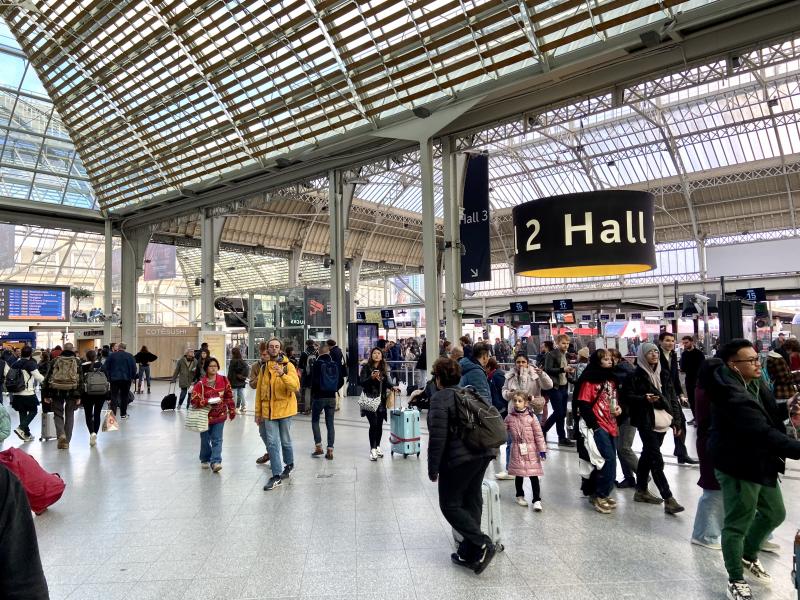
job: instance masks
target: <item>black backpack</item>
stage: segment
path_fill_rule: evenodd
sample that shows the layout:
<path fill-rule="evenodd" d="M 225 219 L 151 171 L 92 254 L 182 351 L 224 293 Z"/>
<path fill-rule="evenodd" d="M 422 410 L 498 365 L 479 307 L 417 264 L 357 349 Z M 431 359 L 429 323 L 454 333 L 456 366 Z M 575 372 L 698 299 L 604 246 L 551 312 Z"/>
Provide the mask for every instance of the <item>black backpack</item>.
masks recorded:
<path fill-rule="evenodd" d="M 504 421 L 498 410 L 495 406 L 487 404 L 480 396 L 473 387 L 469 386 L 455 390 L 456 428 L 458 434 L 466 446 L 474 450 L 481 450 L 496 449 L 506 443 L 507 433 Z"/>
<path fill-rule="evenodd" d="M 16 394 L 25 391 L 27 387 L 27 381 L 24 374 L 24 369 L 15 366 L 10 368 L 5 378 L 5 390 L 10 394 Z"/>
<path fill-rule="evenodd" d="M 340 374 L 340 367 L 332 360 L 327 361 L 320 361 L 320 392 L 330 393 L 334 393 L 339 390 Z"/>

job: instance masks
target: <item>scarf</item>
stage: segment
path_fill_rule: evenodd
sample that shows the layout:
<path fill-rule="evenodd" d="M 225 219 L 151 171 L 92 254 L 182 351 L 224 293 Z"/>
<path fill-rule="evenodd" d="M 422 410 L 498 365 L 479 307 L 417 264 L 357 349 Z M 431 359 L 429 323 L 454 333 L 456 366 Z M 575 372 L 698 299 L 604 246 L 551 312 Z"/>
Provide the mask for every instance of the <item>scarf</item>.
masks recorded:
<path fill-rule="evenodd" d="M 644 343 L 640 345 L 637 354 L 637 364 L 642 370 L 646 372 L 649 377 L 651 382 L 656 388 L 660 392 L 662 388 L 661 381 L 661 366 L 660 357 L 654 368 L 647 361 L 646 355 L 653 350 L 657 350 L 660 354 L 660 350 L 655 344 L 649 343 Z"/>

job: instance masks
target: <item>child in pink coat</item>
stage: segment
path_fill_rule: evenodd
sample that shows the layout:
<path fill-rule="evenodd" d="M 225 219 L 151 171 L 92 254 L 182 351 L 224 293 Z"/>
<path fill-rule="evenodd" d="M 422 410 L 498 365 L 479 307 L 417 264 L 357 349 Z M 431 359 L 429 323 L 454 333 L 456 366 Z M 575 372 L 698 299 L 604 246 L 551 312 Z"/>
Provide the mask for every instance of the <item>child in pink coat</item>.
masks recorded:
<path fill-rule="evenodd" d="M 533 493 L 532 504 L 534 510 L 540 512 L 542 508 L 540 493 L 539 477 L 543 475 L 543 462 L 546 458 L 547 447 L 541 427 L 537 418 L 529 406 L 527 395 L 523 392 L 517 391 L 511 393 L 509 399 L 513 401 L 513 408 L 505 419 L 506 427 L 513 441 L 510 460 L 508 467 L 508 473 L 515 476 L 516 494 L 516 502 L 521 506 L 529 506 L 524 496 L 523 485 L 524 477 L 529 477 Z"/>

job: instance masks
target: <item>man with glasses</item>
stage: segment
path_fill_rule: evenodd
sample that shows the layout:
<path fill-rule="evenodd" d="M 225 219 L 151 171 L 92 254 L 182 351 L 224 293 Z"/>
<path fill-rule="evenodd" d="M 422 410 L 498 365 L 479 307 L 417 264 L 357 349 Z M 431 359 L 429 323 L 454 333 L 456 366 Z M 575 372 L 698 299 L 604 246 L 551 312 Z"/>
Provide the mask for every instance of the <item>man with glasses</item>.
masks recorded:
<path fill-rule="evenodd" d="M 295 368 L 281 350 L 282 346 L 278 339 L 273 338 L 267 343 L 261 345 L 261 352 L 267 354 L 265 363 L 259 372 L 256 389 L 255 414 L 256 424 L 264 424 L 268 439 L 270 464 L 273 475 L 264 487 L 264 491 L 269 491 L 280 485 L 284 479 L 288 479 L 294 467 L 292 442 L 290 432 L 292 418 L 297 412 L 297 402 L 296 393 L 300 388 L 299 379 Z"/>
<path fill-rule="evenodd" d="M 786 404 L 778 404 L 762 378 L 759 357 L 751 341 L 736 338 L 720 349 L 719 358 L 725 363 L 713 372 L 709 393 L 712 404 L 712 424 L 708 446 L 722 492 L 725 512 L 721 539 L 724 561 L 729 579 L 727 594 L 730 600 L 750 600 L 753 596 L 749 585 L 744 579 L 745 570 L 751 579 L 768 585 L 772 579 L 758 559 L 758 553 L 771 532 L 784 521 L 786 514 L 778 480 L 779 474 L 784 472 L 785 458 L 800 459 L 800 441 L 789 439 L 783 424 L 787 416 Z"/>

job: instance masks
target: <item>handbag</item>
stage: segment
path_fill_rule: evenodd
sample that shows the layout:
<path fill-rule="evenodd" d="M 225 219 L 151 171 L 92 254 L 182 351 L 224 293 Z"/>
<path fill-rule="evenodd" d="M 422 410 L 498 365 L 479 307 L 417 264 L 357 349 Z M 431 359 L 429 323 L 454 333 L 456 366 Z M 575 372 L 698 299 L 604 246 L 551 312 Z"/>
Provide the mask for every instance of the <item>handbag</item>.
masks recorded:
<path fill-rule="evenodd" d="M 185 427 L 187 430 L 201 433 L 208 431 L 209 427 L 208 421 L 210 409 L 208 406 L 196 408 L 190 405 L 185 422 Z M 201 390 L 204 396 L 204 386 L 201 380 Z"/>
<path fill-rule="evenodd" d="M 668 431 L 672 424 L 673 418 L 670 413 L 663 409 L 654 408 L 654 431 L 659 432 L 664 432 Z"/>
<path fill-rule="evenodd" d="M 359 397 L 358 402 L 359 408 L 364 411 L 369 412 L 377 412 L 382 402 L 382 398 L 380 394 L 374 397 L 370 397 L 366 395 L 366 393 L 362 391 Z"/>

